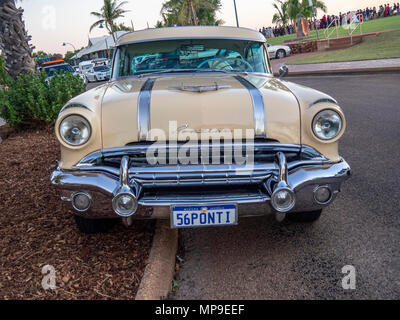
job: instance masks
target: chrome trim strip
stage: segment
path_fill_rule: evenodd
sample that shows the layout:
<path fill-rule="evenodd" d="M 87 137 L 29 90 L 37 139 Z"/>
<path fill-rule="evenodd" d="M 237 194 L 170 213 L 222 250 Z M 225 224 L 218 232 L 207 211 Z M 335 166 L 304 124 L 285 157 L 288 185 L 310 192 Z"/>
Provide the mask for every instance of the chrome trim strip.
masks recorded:
<path fill-rule="evenodd" d="M 252 101 L 253 105 L 254 117 L 254 122 L 255 138 L 266 138 L 266 119 L 264 102 L 264 98 L 259 89 L 246 79 L 240 76 L 233 77 L 240 82 L 243 86 L 247 88 L 251 96 Z"/>
<path fill-rule="evenodd" d="M 149 148 L 154 148 L 153 144 L 147 143 L 149 144 L 138 144 L 117 148 L 112 148 L 94 152 L 94 153 L 88 155 L 79 161 L 74 167 L 74 169 L 79 169 L 82 167 L 96 166 L 97 160 L 104 158 L 117 157 L 128 155 L 134 155 L 141 154 L 145 155 Z M 321 162 L 325 162 L 328 160 L 317 151 L 311 147 L 292 144 L 270 143 L 259 142 L 255 141 L 252 147 L 254 147 L 254 152 L 293 152 L 306 155 L 308 157 Z M 179 149 L 183 145 L 166 143 L 164 147 L 167 151 L 175 148 Z M 213 145 L 203 146 L 200 144 L 197 146 L 199 154 L 204 150 L 217 147 Z M 238 143 L 233 143 L 229 145 L 225 144 L 219 146 L 223 149 L 228 148 L 232 149 L 234 148 L 238 148 Z M 162 145 L 155 147 L 161 151 Z M 241 144 L 242 148 L 246 148 L 246 144 Z"/>
<path fill-rule="evenodd" d="M 338 104 L 338 103 L 335 99 L 331 98 L 327 98 L 325 97 L 323 98 L 319 98 L 315 100 L 308 105 L 308 109 L 309 109 L 315 105 L 321 103 L 329 103 Z"/>
<path fill-rule="evenodd" d="M 136 74 L 127 76 L 123 76 L 115 77 L 115 81 L 127 79 L 148 77 L 157 75 L 158 76 L 169 76 L 174 75 L 185 76 L 189 76 L 189 77 L 207 74 L 217 75 L 215 74 L 219 72 L 217 71 L 205 71 L 200 73 L 196 72 L 183 72 L 159 73 L 156 74 L 152 73 L 148 73 Z M 231 75 L 245 74 L 246 76 L 250 76 L 271 77 L 273 73 L 269 72 L 262 73 L 258 72 L 249 72 L 231 71 L 233 72 L 223 71 L 225 72 L 220 72 L 218 73 L 222 75 L 233 76 Z"/>
<path fill-rule="evenodd" d="M 180 86 L 173 86 L 168 88 L 170 89 L 177 90 L 181 91 L 194 92 L 200 93 L 214 91 L 218 91 L 218 90 L 231 88 L 231 86 L 229 85 L 218 85 L 216 82 L 214 85 L 206 86 L 184 86 L 183 84 Z"/>
<path fill-rule="evenodd" d="M 68 109 L 73 108 L 80 108 L 88 110 L 92 112 L 93 112 L 93 110 L 87 106 L 81 103 L 72 103 L 65 105 L 60 111 L 60 113 Z"/>
<path fill-rule="evenodd" d="M 128 156 L 124 156 L 122 159 L 121 163 L 120 172 L 120 181 L 121 187 L 124 186 L 128 186 L 129 180 L 129 162 L 130 160 Z"/>
<path fill-rule="evenodd" d="M 143 43 L 160 41 L 177 40 L 235 40 L 250 41 L 259 43 L 263 43 L 265 42 L 260 40 L 262 39 L 251 38 L 231 37 L 202 37 L 204 36 L 195 37 L 191 36 L 189 39 L 186 35 L 181 37 L 167 37 L 161 38 L 147 39 L 132 41 L 118 43 L 117 48 L 121 47 L 121 46 L 139 43 Z"/>
<path fill-rule="evenodd" d="M 277 158 L 279 166 L 279 182 L 283 181 L 284 182 L 287 184 L 288 180 L 288 167 L 287 160 L 284 154 L 285 153 L 280 152 L 277 154 Z"/>
<path fill-rule="evenodd" d="M 139 142 L 143 141 L 147 141 L 148 135 L 149 130 L 150 132 L 150 110 L 151 96 L 151 92 L 154 86 L 156 79 L 152 78 L 146 81 L 142 87 L 138 97 L 137 119 L 138 123 L 138 140 Z"/>

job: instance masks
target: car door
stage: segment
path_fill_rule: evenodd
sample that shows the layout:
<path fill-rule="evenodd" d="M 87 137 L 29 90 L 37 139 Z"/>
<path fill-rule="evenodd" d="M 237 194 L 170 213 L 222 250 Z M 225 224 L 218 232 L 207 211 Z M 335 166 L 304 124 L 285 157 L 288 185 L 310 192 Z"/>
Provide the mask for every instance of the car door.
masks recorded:
<path fill-rule="evenodd" d="M 268 48 L 268 51 L 270 59 L 272 59 L 276 57 L 276 51 L 275 47 L 269 44 L 267 44 Z"/>
<path fill-rule="evenodd" d="M 95 81 L 95 77 L 94 70 L 92 69 L 90 69 L 87 73 L 86 75 L 88 79 L 88 81 L 92 82 Z"/>

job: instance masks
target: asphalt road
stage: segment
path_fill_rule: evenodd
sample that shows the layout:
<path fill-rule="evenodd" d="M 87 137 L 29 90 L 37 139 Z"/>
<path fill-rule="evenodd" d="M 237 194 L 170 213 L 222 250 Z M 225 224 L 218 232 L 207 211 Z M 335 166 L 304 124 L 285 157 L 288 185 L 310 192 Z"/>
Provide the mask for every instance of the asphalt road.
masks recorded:
<path fill-rule="evenodd" d="M 322 218 L 315 225 L 278 224 L 272 217 L 245 219 L 236 227 L 182 230 L 181 237 L 185 250 L 184 262 L 178 275 L 179 289 L 175 299 L 392 299 L 400 299 L 400 195 L 399 190 L 400 178 L 399 171 L 400 145 L 399 140 L 400 128 L 400 74 L 289 78 L 289 80 L 327 92 L 339 101 L 347 116 L 348 128 L 341 145 L 341 155 L 352 165 L 353 177 L 345 183 L 341 194 L 333 205 L 326 209 Z M 356 271 L 356 290 L 346 290 L 342 289 L 342 268 L 346 265 L 353 265 Z"/>

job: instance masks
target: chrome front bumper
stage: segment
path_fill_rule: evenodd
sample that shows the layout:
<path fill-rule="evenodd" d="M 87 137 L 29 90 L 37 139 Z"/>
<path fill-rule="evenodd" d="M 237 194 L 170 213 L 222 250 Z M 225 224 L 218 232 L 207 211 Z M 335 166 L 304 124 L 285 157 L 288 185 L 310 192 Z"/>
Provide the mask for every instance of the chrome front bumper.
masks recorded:
<path fill-rule="evenodd" d="M 311 148 L 294 145 L 272 144 L 256 145 L 256 150 L 275 154 L 274 161 L 264 163 L 256 162 L 250 172 L 246 166 L 226 165 L 186 165 L 146 166 L 135 164 L 137 154 L 142 154 L 148 146 L 132 146 L 124 148 L 105 150 L 90 155 L 81 161 L 71 170 L 56 169 L 51 176 L 51 183 L 61 191 L 63 201 L 70 202 L 75 192 L 83 192 L 91 196 L 91 207 L 84 212 L 76 212 L 81 215 L 94 218 L 114 218 L 119 216 L 113 211 L 112 200 L 122 188 L 128 188 L 137 199 L 139 207 L 133 218 L 169 219 L 172 205 L 237 204 L 240 217 L 267 215 L 276 211 L 271 205 L 271 196 L 279 183 L 285 184 L 295 193 L 296 203 L 291 212 L 302 212 L 319 210 L 333 202 L 340 191 L 342 183 L 350 177 L 350 168 L 344 159 L 333 163 Z M 315 189 L 321 186 L 328 186 L 333 196 L 326 203 L 318 203 L 314 196 Z M 119 162 L 119 168 L 114 165 L 104 165 L 104 158 Z M 288 159 L 287 155 L 296 153 L 300 156 Z"/>

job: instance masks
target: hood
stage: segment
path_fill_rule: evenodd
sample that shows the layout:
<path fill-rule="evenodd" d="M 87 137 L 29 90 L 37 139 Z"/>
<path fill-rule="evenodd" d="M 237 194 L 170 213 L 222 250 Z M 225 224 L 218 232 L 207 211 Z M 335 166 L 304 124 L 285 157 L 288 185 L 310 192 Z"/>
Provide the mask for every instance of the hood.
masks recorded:
<path fill-rule="evenodd" d="M 282 143 L 300 144 L 300 114 L 298 102 L 290 90 L 279 81 L 271 76 L 246 76 L 221 74 L 199 74 L 161 75 L 153 77 L 131 78 L 116 81 L 111 83 L 103 99 L 102 108 L 102 132 L 104 148 L 122 147 L 130 143 L 148 141 L 177 139 L 181 141 L 203 137 L 204 139 L 219 138 L 228 133 L 238 135 L 245 138 L 247 129 L 254 130 L 255 138 L 263 138 L 276 140 Z"/>

